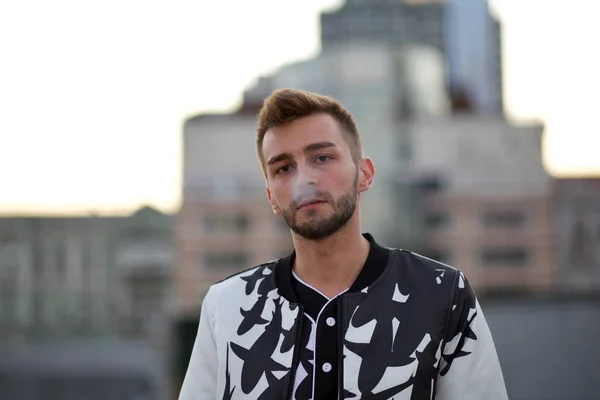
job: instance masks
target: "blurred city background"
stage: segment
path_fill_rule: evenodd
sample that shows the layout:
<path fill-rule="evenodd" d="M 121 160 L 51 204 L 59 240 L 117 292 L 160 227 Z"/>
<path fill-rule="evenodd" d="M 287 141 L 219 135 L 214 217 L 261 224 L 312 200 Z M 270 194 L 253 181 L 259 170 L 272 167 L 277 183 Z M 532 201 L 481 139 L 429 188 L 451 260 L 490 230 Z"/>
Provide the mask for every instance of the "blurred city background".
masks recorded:
<path fill-rule="evenodd" d="M 377 170 L 373 189 L 362 198 L 362 224 L 382 245 L 416 251 L 464 270 L 476 290 L 493 333 L 511 400 L 594 400 L 600 397 L 600 132 L 598 123 L 600 80 L 597 43 L 600 33 L 594 1 L 510 0 L 316 0 L 293 2 L 284 0 L 222 1 L 5 2 L 0 7 L 0 400 L 141 400 L 176 399 L 196 332 L 202 298 L 209 285 L 222 277 L 289 253 L 293 247 L 287 226 L 270 212 L 254 147 L 255 117 L 263 99 L 278 87 L 294 87 L 331 95 L 341 101 L 357 119 L 366 155 L 373 159 Z"/>

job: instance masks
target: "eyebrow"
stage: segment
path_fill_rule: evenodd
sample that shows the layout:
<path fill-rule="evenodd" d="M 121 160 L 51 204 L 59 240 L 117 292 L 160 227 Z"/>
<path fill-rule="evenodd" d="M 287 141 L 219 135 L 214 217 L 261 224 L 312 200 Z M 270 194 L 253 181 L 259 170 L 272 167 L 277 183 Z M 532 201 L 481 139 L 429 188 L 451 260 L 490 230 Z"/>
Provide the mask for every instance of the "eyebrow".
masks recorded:
<path fill-rule="evenodd" d="M 325 142 L 321 142 L 310 144 L 303 149 L 304 153 L 309 153 L 326 148 L 337 147 L 336 143 L 326 141 Z M 268 160 L 267 165 L 272 165 L 283 161 L 292 159 L 291 153 L 282 153 L 272 157 Z"/>

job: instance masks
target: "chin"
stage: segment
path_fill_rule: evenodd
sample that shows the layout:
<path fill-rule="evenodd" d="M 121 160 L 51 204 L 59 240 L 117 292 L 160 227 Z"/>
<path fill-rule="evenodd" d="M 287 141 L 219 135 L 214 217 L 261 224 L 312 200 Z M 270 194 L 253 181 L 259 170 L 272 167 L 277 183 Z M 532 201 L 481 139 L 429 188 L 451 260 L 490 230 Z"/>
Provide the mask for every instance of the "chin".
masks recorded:
<path fill-rule="evenodd" d="M 303 224 L 318 225 L 323 221 L 327 221 L 331 216 L 329 212 L 320 212 L 316 210 L 311 210 L 305 215 L 299 215 L 296 219 L 297 223 Z"/>

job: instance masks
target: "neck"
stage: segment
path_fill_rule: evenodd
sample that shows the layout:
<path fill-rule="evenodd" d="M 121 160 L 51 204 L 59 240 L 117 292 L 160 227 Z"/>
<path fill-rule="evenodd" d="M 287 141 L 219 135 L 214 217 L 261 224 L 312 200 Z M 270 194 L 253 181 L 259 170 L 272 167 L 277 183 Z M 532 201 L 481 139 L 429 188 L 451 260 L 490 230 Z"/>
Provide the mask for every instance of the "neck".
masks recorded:
<path fill-rule="evenodd" d="M 293 268 L 295 273 L 304 281 L 330 298 L 349 288 L 357 277 L 366 261 L 370 248 L 370 243 L 362 236 L 359 222 L 353 217 L 342 229 L 329 237 L 317 240 L 308 240 L 293 234 L 293 238 L 296 255 Z"/>

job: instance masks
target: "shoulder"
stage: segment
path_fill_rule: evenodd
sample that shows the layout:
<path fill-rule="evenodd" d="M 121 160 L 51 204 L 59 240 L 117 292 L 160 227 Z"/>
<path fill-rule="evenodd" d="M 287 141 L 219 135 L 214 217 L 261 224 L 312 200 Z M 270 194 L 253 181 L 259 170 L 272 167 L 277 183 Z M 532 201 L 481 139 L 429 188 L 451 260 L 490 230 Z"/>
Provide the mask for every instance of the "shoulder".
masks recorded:
<path fill-rule="evenodd" d="M 416 252 L 399 249 L 392 249 L 392 261 L 395 266 L 410 267 L 418 268 L 419 271 L 441 271 L 439 270 L 447 271 L 453 274 L 453 275 L 461 273 L 460 269 L 456 267 L 438 261 Z"/>
<path fill-rule="evenodd" d="M 409 275 L 414 276 L 414 279 L 422 281 L 426 280 L 430 285 L 445 288 L 449 291 L 454 302 L 465 301 L 472 305 L 476 300 L 476 295 L 465 273 L 457 267 L 442 263 L 417 253 L 403 250 L 402 249 L 399 261 L 395 263 L 397 268 L 403 268 L 407 270 Z M 435 285 L 431 282 L 435 279 Z"/>
<path fill-rule="evenodd" d="M 232 296 L 247 296 L 252 294 L 258 286 L 256 285 L 264 280 L 270 284 L 272 277 L 272 272 L 277 260 L 273 260 L 238 272 L 228 276 L 221 280 L 211 284 L 203 301 L 218 301 L 223 295 Z"/>
<path fill-rule="evenodd" d="M 392 250 L 388 267 L 388 273 L 393 275 L 400 280 L 417 281 L 427 285 L 443 286 L 452 289 L 459 286 L 463 286 L 466 281 L 466 277 L 459 268 L 437 261 L 419 253 L 411 251 L 399 249 L 390 249 Z"/>

